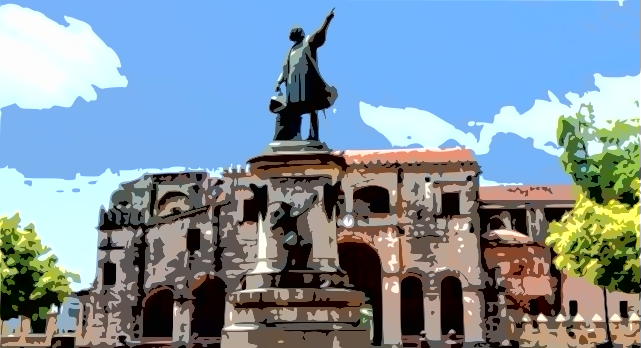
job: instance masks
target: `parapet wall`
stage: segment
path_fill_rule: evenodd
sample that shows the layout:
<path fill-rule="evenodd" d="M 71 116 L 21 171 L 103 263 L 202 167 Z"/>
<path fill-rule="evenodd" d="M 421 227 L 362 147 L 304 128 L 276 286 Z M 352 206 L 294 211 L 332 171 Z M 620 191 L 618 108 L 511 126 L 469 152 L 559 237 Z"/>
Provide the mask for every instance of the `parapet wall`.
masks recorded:
<path fill-rule="evenodd" d="M 16 348 L 21 347 L 50 347 L 54 337 L 74 337 L 75 333 L 61 333 L 57 326 L 57 318 L 58 314 L 54 312 L 47 313 L 45 333 L 36 333 L 32 333 L 31 322 L 28 318 L 21 318 L 18 326 L 11 331 L 7 322 L 0 322 L 1 326 L 0 347 Z"/>
<path fill-rule="evenodd" d="M 223 170 L 222 175 L 223 178 L 230 178 L 235 179 L 233 178 L 247 177 L 252 176 L 249 166 L 243 167 L 238 168 L 237 166 L 232 166 L 234 167 L 227 168 Z"/>
<path fill-rule="evenodd" d="M 597 315 L 589 319 L 583 318 L 580 313 L 573 317 L 565 317 L 561 315 L 554 317 L 547 317 L 542 315 L 534 316 L 526 315 L 521 318 L 515 318 L 509 317 L 509 328 L 507 333 L 508 339 L 501 344 L 507 345 L 509 341 L 518 342 L 520 347 L 546 347 L 550 348 L 563 347 L 587 348 L 606 341 L 606 324 L 604 319 Z M 640 344 L 640 322 L 638 313 L 632 313 L 629 318 L 622 318 L 616 314 L 611 317 L 609 323 L 612 342 L 623 347 L 632 347 L 636 344 Z"/>
<path fill-rule="evenodd" d="M 520 318 L 508 317 L 508 327 L 505 340 L 501 342 L 502 346 L 511 346 L 513 342 L 517 342 L 520 347 L 560 348 L 564 347 L 591 348 L 596 344 L 604 342 L 606 337 L 606 324 L 604 319 L 597 315 L 587 320 L 579 314 L 571 318 L 560 315 L 554 317 L 525 315 Z M 60 333 L 57 327 L 57 313 L 49 313 L 47 319 L 47 326 L 44 334 L 31 334 L 31 325 L 29 318 L 22 318 L 19 326 L 14 330 L 10 332 L 7 325 L 3 322 L 0 340 L 2 348 L 35 347 L 50 347 L 53 338 L 60 337 L 74 337 L 77 333 Z M 633 313 L 627 318 L 622 318 L 616 314 L 612 315 L 609 322 L 612 342 L 621 347 L 630 347 L 641 344 L 640 333 L 640 321 L 638 313 Z"/>

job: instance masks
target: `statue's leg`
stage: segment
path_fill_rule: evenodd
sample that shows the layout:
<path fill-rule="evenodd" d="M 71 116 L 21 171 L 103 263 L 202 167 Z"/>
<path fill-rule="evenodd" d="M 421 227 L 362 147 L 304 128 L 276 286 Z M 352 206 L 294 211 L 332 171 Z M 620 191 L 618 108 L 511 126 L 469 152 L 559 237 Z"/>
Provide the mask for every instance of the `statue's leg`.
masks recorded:
<path fill-rule="evenodd" d="M 276 141 L 301 140 L 301 128 L 302 116 L 300 115 L 288 113 L 283 113 L 276 116 L 276 124 L 275 135 L 273 140 Z"/>
<path fill-rule="evenodd" d="M 291 140 L 301 140 L 302 138 L 301 132 L 302 120 L 302 115 L 297 115 L 293 117 L 292 123 L 292 127 L 293 139 Z"/>
<path fill-rule="evenodd" d="M 307 140 L 313 140 L 318 141 L 319 139 L 318 120 L 318 116 L 316 111 L 310 113 L 310 124 L 309 135 Z"/>
<path fill-rule="evenodd" d="M 275 122 L 275 130 L 273 140 L 275 141 L 280 140 L 285 140 L 283 139 L 282 139 L 284 127 L 282 123 L 282 117 L 284 117 L 280 114 L 277 114 Z"/>

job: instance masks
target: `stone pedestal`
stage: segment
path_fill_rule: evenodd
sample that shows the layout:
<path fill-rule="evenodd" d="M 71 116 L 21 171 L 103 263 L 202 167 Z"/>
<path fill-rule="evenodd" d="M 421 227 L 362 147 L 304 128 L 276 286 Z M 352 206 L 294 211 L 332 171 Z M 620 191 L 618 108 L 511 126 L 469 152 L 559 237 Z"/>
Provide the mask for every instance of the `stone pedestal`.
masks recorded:
<path fill-rule="evenodd" d="M 337 244 L 335 207 L 337 201 L 340 177 L 345 165 L 343 157 L 332 155 L 325 143 L 297 141 L 272 143 L 262 155 L 250 160 L 252 173 L 268 182 L 266 202 L 261 210 L 261 220 L 258 225 L 258 241 L 257 264 L 254 270 L 246 274 L 245 289 L 231 294 L 222 341 L 222 348 L 301 347 L 369 347 L 369 335 L 365 326 L 360 324 L 360 310 L 366 299 L 362 292 L 349 290 L 349 281 L 339 265 Z"/>

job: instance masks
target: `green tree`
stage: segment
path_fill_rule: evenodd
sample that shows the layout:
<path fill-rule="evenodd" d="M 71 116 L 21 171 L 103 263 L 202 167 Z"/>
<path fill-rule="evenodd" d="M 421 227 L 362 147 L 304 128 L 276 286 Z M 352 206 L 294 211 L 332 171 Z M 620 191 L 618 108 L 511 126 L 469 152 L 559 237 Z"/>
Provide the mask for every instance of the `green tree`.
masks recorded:
<path fill-rule="evenodd" d="M 605 126 L 596 126 L 592 105 L 584 105 L 574 116 L 560 117 L 557 130 L 558 143 L 563 149 L 561 160 L 564 168 L 581 191 L 573 209 L 558 222 L 551 223 L 546 243 L 551 246 L 557 255 L 554 262 L 557 268 L 565 270 L 569 275 L 581 277 L 602 288 L 605 305 L 606 323 L 609 318 L 606 298 L 608 290 L 640 294 L 639 251 L 640 196 L 639 189 L 640 185 L 639 118 L 613 121 L 607 121 Z M 607 343 L 611 345 L 608 323 Z M 591 154 L 589 148 L 598 149 Z"/>
<path fill-rule="evenodd" d="M 7 320 L 21 316 L 29 318 L 34 322 L 45 318 L 48 311 L 53 305 L 59 306 L 67 295 L 71 294 L 71 281 L 79 282 L 81 278 L 76 274 L 65 270 L 58 265 L 58 258 L 51 253 L 51 249 L 43 245 L 32 223 L 24 228 L 20 227 L 20 217 L 17 213 L 12 217 L 0 216 L 0 300 L 0 320 Z"/>

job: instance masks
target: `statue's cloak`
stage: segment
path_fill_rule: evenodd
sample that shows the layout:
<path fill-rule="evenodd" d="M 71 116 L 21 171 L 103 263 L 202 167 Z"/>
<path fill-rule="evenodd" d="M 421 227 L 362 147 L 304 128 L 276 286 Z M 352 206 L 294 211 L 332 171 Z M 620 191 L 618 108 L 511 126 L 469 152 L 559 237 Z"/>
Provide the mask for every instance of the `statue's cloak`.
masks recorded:
<path fill-rule="evenodd" d="M 332 106 L 337 97 L 336 89 L 326 83 L 320 74 L 318 67 L 317 56 L 317 47 L 311 43 L 309 35 L 300 45 L 293 46 L 289 51 L 283 66 L 283 75 L 286 79 L 286 100 L 287 108 L 296 109 L 296 113 L 305 114 L 320 110 L 326 109 Z"/>

